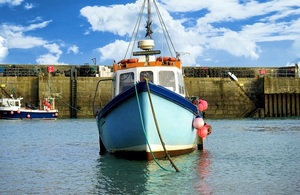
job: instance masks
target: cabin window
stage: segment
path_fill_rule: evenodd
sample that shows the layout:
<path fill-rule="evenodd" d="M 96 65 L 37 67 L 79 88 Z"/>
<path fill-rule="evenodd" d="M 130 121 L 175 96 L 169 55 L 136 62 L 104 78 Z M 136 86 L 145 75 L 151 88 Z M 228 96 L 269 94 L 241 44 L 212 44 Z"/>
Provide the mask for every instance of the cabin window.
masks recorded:
<path fill-rule="evenodd" d="M 19 102 L 17 100 L 15 103 L 15 106 L 19 106 Z"/>
<path fill-rule="evenodd" d="M 144 81 L 144 80 L 146 77 L 149 81 L 153 83 L 153 72 L 151 71 L 141 71 L 140 74 L 140 81 Z"/>
<path fill-rule="evenodd" d="M 132 86 L 134 85 L 134 73 L 132 72 L 128 73 L 126 73 L 120 74 L 120 92 L 122 92 L 128 89 Z"/>
<path fill-rule="evenodd" d="M 160 71 L 159 74 L 159 84 L 173 91 L 175 91 L 176 90 L 175 85 L 175 75 L 173 71 Z"/>
<path fill-rule="evenodd" d="M 14 106 L 14 101 L 8 101 L 8 106 Z"/>

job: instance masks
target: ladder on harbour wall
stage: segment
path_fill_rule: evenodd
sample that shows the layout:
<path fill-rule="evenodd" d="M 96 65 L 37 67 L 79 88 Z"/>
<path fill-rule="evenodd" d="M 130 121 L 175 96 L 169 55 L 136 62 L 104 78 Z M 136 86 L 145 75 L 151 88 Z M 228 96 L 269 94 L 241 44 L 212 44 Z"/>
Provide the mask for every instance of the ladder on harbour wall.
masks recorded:
<path fill-rule="evenodd" d="M 71 68 L 70 83 L 70 101 L 71 105 L 70 110 L 70 117 L 73 118 L 77 118 L 77 110 L 78 112 L 77 105 L 77 71 L 75 67 L 73 67 Z"/>
<path fill-rule="evenodd" d="M 257 109 L 255 104 L 248 94 L 240 85 L 237 81 L 231 79 L 233 84 L 236 88 L 238 92 L 241 96 L 243 96 L 244 101 L 247 102 L 247 106 L 245 108 L 244 106 L 244 111 L 238 116 L 239 118 L 252 116 L 256 111 Z"/>

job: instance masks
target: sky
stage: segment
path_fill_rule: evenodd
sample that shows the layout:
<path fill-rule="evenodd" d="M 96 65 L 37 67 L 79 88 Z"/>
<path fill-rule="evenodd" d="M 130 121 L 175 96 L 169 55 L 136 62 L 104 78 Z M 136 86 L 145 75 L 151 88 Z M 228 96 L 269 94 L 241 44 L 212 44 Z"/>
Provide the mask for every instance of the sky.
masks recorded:
<path fill-rule="evenodd" d="M 184 66 L 233 67 L 274 67 L 290 65 L 300 62 L 300 0 L 157 0 L 160 12 L 173 44 L 177 52 L 181 53 L 181 58 Z M 114 60 L 118 62 L 124 58 L 140 11 L 143 0 L 0 0 L 0 64 L 22 64 L 73 65 L 94 64 L 111 66 Z M 168 55 L 167 47 L 157 48 L 164 38 L 158 19 L 153 12 L 153 36 L 156 42 L 154 49 L 160 49 L 163 55 Z M 144 39 L 146 18 L 142 18 L 137 39 Z"/>

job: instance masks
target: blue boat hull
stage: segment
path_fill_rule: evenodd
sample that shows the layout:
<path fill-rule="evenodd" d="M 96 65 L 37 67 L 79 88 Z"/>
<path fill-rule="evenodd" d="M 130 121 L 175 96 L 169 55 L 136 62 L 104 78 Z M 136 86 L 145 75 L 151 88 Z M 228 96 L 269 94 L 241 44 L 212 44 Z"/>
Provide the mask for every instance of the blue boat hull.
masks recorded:
<path fill-rule="evenodd" d="M 154 155 L 157 159 L 166 156 L 161 142 L 159 136 L 155 122 L 156 119 L 161 136 L 169 155 L 173 156 L 191 152 L 196 148 L 197 141 L 196 130 L 192 127 L 193 120 L 197 112 L 197 107 L 183 97 L 167 89 L 149 83 L 151 98 L 154 109 L 154 116 L 152 111 L 145 82 L 139 82 L 136 86 L 117 96 L 101 111 L 97 118 L 99 133 L 99 139 L 103 147 L 108 151 L 115 154 L 130 158 L 148 159 L 152 159 Z"/>
<path fill-rule="evenodd" d="M 57 119 L 58 114 L 57 111 L 52 111 L 34 110 L 22 110 L 18 112 L 17 110 L 13 111 L 4 110 L 0 110 L 0 119 Z"/>

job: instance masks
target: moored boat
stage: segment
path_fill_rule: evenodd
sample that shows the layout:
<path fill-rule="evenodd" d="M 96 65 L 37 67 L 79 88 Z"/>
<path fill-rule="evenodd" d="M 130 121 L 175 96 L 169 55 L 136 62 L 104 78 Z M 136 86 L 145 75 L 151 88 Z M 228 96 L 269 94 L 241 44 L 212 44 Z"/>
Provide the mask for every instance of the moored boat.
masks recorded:
<path fill-rule="evenodd" d="M 33 106 L 29 104 L 26 104 L 23 108 L 22 103 L 23 97 L 17 98 L 9 97 L 11 98 L 1 98 L 0 101 L 0 119 L 57 119 L 58 115 L 58 110 L 55 109 L 55 102 L 54 104 L 55 99 L 53 98 L 46 98 L 42 100 L 42 110 L 38 107 Z"/>
<path fill-rule="evenodd" d="M 135 57 L 122 60 L 113 64 L 114 75 L 112 80 L 114 84 L 113 97 L 111 101 L 96 115 L 96 119 L 99 133 L 100 154 L 106 153 L 106 151 L 125 158 L 150 160 L 156 158 L 163 158 L 167 156 L 175 156 L 192 152 L 197 148 L 197 129 L 200 130 L 204 125 L 201 112 L 198 108 L 198 104 L 193 104 L 192 101 L 186 98 L 186 94 L 182 70 L 182 64 L 179 53 L 174 50 L 175 56 L 155 56 L 161 54 L 161 50 L 154 50 L 154 41 L 152 37 L 150 10 L 151 5 L 150 0 L 144 0 L 143 8 L 148 1 L 148 15 L 146 39 L 138 41 L 138 48 L 141 50 L 131 53 Z M 153 4 L 157 6 L 156 1 L 153 0 Z M 162 17 L 159 13 L 157 17 Z M 208 134 L 204 132 L 204 137 Z"/>

